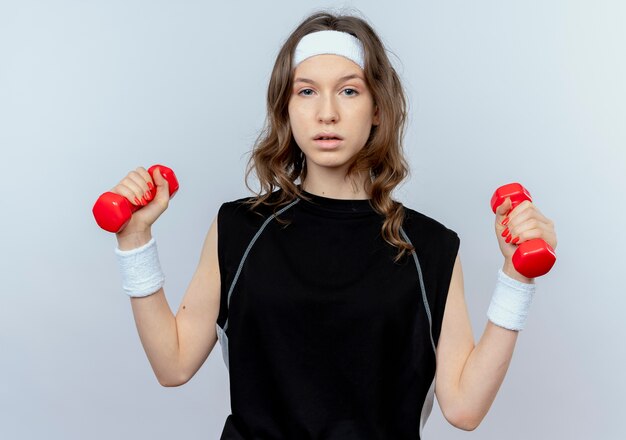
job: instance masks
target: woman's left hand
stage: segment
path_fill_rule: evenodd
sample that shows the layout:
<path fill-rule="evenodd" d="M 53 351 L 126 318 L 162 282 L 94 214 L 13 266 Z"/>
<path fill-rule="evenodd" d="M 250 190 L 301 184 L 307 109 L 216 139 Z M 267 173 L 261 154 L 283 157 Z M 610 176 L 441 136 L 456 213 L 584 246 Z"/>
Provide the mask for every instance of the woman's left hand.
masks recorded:
<path fill-rule="evenodd" d="M 511 209 L 512 204 L 509 197 L 496 210 L 495 230 L 499 246 L 505 259 L 505 266 L 512 267 L 512 256 L 516 249 L 518 244 L 531 239 L 538 238 L 542 239 L 555 249 L 557 245 L 557 239 L 553 221 L 544 216 L 532 202 L 525 201 L 516 206 L 508 215 L 504 215 Z"/>

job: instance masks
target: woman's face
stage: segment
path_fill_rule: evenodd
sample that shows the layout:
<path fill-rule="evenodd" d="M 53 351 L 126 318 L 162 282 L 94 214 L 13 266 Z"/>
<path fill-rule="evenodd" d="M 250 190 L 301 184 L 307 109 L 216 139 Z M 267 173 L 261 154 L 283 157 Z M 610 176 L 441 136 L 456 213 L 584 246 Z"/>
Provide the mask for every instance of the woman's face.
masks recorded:
<path fill-rule="evenodd" d="M 348 163 L 364 146 L 369 136 L 372 125 L 378 125 L 379 119 L 372 95 L 366 85 L 363 71 L 358 65 L 344 57 L 335 55 L 317 55 L 303 61 L 295 68 L 293 85 L 288 110 L 293 136 L 306 157 L 307 163 L 307 173 L 315 172 L 318 167 L 335 169 L 345 172 Z"/>

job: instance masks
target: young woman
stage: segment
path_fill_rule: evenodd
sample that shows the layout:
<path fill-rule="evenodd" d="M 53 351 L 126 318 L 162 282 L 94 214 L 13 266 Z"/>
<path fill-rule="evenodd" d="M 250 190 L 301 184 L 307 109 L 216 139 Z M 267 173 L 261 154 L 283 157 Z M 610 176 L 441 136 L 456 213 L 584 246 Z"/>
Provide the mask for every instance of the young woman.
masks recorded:
<path fill-rule="evenodd" d="M 158 380 L 164 386 L 182 386 L 197 372 L 219 339 L 230 380 L 232 414 L 227 418 L 221 439 L 418 439 L 436 394 L 447 421 L 462 429 L 473 430 L 485 416 L 504 378 L 534 290 L 534 282 L 516 272 L 510 260 L 518 242 L 539 237 L 556 246 L 554 226 L 530 201 L 512 209 L 509 199 L 497 210 L 494 231 L 504 258 L 484 334 L 475 345 L 465 304 L 458 235 L 438 222 L 391 199 L 392 192 L 408 173 L 400 147 L 405 123 L 405 97 L 398 78 L 376 33 L 363 19 L 318 12 L 305 19 L 288 38 L 279 53 L 269 83 L 267 125 L 254 147 L 249 169 L 259 178 L 261 190 L 256 196 L 223 204 L 207 235 L 197 269 L 176 315 L 171 314 L 163 289 L 163 277 L 150 227 L 168 206 L 167 181 L 156 171 L 153 180 L 143 167 L 131 172 L 112 190 L 145 207 L 136 212 L 127 227 L 118 234 L 118 255 L 141 341 Z M 514 304 L 503 309 L 501 298 Z"/>

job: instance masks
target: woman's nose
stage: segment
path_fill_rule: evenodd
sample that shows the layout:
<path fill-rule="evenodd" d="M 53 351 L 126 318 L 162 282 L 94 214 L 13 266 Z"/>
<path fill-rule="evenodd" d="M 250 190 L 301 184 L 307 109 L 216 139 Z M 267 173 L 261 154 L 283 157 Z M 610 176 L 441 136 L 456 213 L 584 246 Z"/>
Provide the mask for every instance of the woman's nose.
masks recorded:
<path fill-rule="evenodd" d="M 334 101 L 333 97 L 326 97 L 320 99 L 320 107 L 318 113 L 318 118 L 320 122 L 327 123 L 332 123 L 338 121 L 339 115 L 336 104 Z"/>

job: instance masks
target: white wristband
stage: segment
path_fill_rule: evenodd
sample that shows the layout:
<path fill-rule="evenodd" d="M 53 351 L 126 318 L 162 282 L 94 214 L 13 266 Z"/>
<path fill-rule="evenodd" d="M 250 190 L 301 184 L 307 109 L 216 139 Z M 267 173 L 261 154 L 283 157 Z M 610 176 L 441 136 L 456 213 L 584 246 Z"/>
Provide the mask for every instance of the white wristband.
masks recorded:
<path fill-rule="evenodd" d="M 124 291 L 131 297 L 145 297 L 157 292 L 164 284 L 165 278 L 160 266 L 155 238 L 151 238 L 149 242 L 139 248 L 123 251 L 118 248 L 115 249 L 122 276 L 122 283 Z"/>
<path fill-rule="evenodd" d="M 536 288 L 535 284 L 523 283 L 508 276 L 500 268 L 497 282 L 487 314 L 488 319 L 495 324 L 506 329 L 518 331 L 523 329 L 525 324 L 532 301 Z"/>

